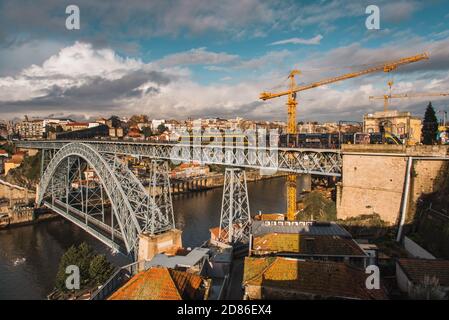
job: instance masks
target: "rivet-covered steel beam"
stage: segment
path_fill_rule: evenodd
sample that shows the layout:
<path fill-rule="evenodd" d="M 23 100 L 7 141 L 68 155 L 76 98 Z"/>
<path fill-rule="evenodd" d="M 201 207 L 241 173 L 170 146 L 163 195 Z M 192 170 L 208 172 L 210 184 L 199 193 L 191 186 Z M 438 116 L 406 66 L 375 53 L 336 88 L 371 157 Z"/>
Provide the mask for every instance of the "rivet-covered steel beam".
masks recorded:
<path fill-rule="evenodd" d="M 147 157 L 155 159 L 163 159 L 178 162 L 186 162 L 195 161 L 205 164 L 215 164 L 233 167 L 243 167 L 266 170 L 273 172 L 279 171 L 297 173 L 304 173 L 327 176 L 341 176 L 342 161 L 340 151 L 329 149 L 307 149 L 285 148 L 265 148 L 215 145 L 195 145 L 172 143 L 154 143 L 127 141 L 112 141 L 90 140 L 82 142 L 91 146 L 100 153 L 127 155 Z M 42 149 L 59 149 L 68 143 L 80 141 L 58 140 L 54 141 L 15 141 L 16 146 L 21 148 Z"/>

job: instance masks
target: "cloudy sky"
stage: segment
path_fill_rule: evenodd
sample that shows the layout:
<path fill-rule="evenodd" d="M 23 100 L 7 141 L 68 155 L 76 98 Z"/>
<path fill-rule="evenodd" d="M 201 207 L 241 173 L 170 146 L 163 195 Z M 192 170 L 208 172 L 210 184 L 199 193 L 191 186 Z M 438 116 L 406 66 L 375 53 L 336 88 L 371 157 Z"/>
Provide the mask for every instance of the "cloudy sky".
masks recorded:
<path fill-rule="evenodd" d="M 431 56 L 430 60 L 404 66 L 390 74 L 378 73 L 305 91 L 299 95 L 298 120 L 360 120 L 363 114 L 383 109 L 383 101 L 370 101 L 367 96 L 385 94 L 388 80 L 394 79 L 394 92 L 449 92 L 449 4 L 447 0 L 408 1 L 372 0 L 368 1 L 334 0 L 325 1 L 201 0 L 131 0 L 127 1 L 57 0 L 0 0 L 0 118 L 9 119 L 30 116 L 71 116 L 79 119 L 99 116 L 145 114 L 153 118 L 222 117 L 229 118 L 239 116 L 252 119 L 286 120 L 285 97 L 264 102 L 257 99 L 261 91 L 277 91 L 286 88 L 289 70 L 296 68 L 302 71 L 297 81 L 302 84 L 362 69 L 374 64 L 427 51 Z M 391 108 L 410 111 L 421 116 L 429 99 L 393 100 Z M 365 9 L 370 3 L 380 7 L 380 30 L 367 30 Z M 80 8 L 80 30 L 67 30 L 65 9 L 71 3 Z M 431 98 L 436 110 L 449 110 L 449 98 Z"/>

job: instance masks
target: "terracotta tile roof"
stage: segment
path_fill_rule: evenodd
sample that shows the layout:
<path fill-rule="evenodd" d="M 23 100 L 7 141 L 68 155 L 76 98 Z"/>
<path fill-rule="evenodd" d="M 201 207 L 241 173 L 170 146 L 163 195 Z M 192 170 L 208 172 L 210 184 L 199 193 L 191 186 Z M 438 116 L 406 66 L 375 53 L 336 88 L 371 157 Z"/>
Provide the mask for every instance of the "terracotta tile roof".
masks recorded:
<path fill-rule="evenodd" d="M 269 213 L 265 213 L 263 214 L 257 215 L 253 218 L 256 220 L 263 221 L 284 221 L 285 219 L 285 214 L 279 213 L 275 213 L 267 214 Z"/>
<path fill-rule="evenodd" d="M 309 255 L 328 255 L 351 256 L 365 256 L 364 251 L 351 239 L 338 236 L 320 235 L 310 236 L 310 235 L 270 233 L 254 237 L 253 242 L 252 249 L 262 253 L 265 252 L 285 252 Z"/>
<path fill-rule="evenodd" d="M 178 300 L 205 299 L 207 290 L 203 286 L 205 279 L 198 275 L 166 268 L 154 267 L 139 273 L 132 278 L 112 295 L 108 300 Z"/>
<path fill-rule="evenodd" d="M 296 292 L 300 294 L 314 295 L 325 298 L 373 299 L 387 299 L 384 288 L 368 290 L 365 286 L 366 275 L 363 270 L 354 267 L 342 262 L 320 261 L 303 260 L 277 257 L 259 258 L 253 258 L 247 257 L 245 260 L 243 285 L 261 286 L 267 288 L 283 289 L 290 292 Z"/>
<path fill-rule="evenodd" d="M 251 226 L 251 233 L 258 236 L 269 233 L 301 234 L 306 235 L 329 235 L 331 236 L 336 235 L 350 238 L 351 234 L 341 226 L 335 222 L 299 221 L 265 221 L 253 220 Z"/>
<path fill-rule="evenodd" d="M 215 237 L 217 239 L 219 238 L 220 232 L 220 227 L 216 227 L 209 229 L 211 236 Z M 226 229 L 225 229 L 223 230 L 222 231 L 222 236 L 225 240 L 228 236 L 228 234 Z"/>
<path fill-rule="evenodd" d="M 434 277 L 438 278 L 441 286 L 449 287 L 449 260 L 429 259 L 424 259 L 405 258 L 401 259 L 398 259 L 398 263 L 405 273 L 409 279 L 414 283 L 418 283 L 422 282 L 425 276 Z"/>

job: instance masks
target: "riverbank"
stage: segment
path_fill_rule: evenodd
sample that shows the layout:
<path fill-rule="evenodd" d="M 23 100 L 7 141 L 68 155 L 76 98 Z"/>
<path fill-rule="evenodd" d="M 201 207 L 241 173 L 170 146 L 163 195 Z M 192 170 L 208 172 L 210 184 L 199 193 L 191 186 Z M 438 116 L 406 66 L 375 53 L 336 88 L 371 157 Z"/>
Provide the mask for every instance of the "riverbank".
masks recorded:
<path fill-rule="evenodd" d="M 60 218 L 60 216 L 56 213 L 49 211 L 45 213 L 41 213 L 36 215 L 34 211 L 37 210 L 33 208 L 33 213 L 24 213 L 18 217 L 12 216 L 2 217 L 0 220 L 0 231 L 2 230 L 20 227 L 27 226 L 47 221 L 54 219 Z"/>
<path fill-rule="evenodd" d="M 216 173 L 218 174 L 211 174 L 203 177 L 197 177 L 180 181 L 172 181 L 171 185 L 171 189 L 172 195 L 177 195 L 189 193 L 194 192 L 199 192 L 217 188 L 223 187 L 224 181 L 224 174 Z M 287 175 L 283 172 L 278 172 L 272 175 L 260 175 L 259 171 L 247 171 L 246 173 L 247 183 L 278 178 Z"/>

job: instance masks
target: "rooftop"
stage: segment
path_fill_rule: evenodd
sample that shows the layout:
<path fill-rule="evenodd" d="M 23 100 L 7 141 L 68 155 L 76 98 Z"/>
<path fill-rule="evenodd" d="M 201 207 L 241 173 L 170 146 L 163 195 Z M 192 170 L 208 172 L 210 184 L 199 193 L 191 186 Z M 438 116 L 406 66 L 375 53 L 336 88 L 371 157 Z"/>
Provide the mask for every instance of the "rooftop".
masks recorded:
<path fill-rule="evenodd" d="M 254 237 L 272 233 L 290 234 L 315 235 L 321 235 L 338 236 L 351 238 L 351 234 L 335 222 L 323 222 L 301 221 L 262 221 L 252 220 L 251 232 Z"/>
<path fill-rule="evenodd" d="M 196 265 L 203 259 L 208 256 L 209 249 L 205 248 L 195 248 L 189 252 L 185 255 L 179 255 L 169 256 L 165 254 L 158 254 L 154 256 L 152 260 L 145 262 L 145 267 L 149 267 L 160 266 L 168 268 L 186 267 L 188 268 Z"/>
<path fill-rule="evenodd" d="M 318 235 L 284 234 L 272 233 L 254 237 L 252 249 L 261 253 L 265 252 L 270 253 L 293 253 L 307 255 L 318 255 L 341 256 L 366 256 L 365 252 L 361 249 L 357 243 L 350 238 L 340 237 L 342 236 Z"/>
<path fill-rule="evenodd" d="M 388 299 L 383 288 L 368 290 L 365 285 L 366 275 L 362 270 L 341 262 L 304 260 L 277 257 L 257 258 L 249 258 L 245 258 L 244 275 L 243 283 L 246 285 L 268 287 L 295 293 L 327 298 L 366 299 Z"/>
<path fill-rule="evenodd" d="M 208 280 L 198 275 L 181 271 L 174 270 L 166 268 L 153 267 L 145 271 L 140 272 L 132 278 L 123 286 L 110 296 L 109 300 L 190 300 L 207 299 L 208 289 L 210 285 Z"/>
<path fill-rule="evenodd" d="M 260 221 L 271 220 L 269 221 L 279 220 L 284 221 L 286 216 L 282 213 L 262 213 L 264 214 L 259 214 L 255 216 L 254 217 L 255 220 L 262 220 Z"/>
<path fill-rule="evenodd" d="M 424 280 L 425 276 L 434 277 L 438 278 L 441 286 L 449 287 L 449 260 L 429 259 L 424 259 L 405 258 L 401 259 L 398 259 L 398 263 L 404 272 L 411 281 L 415 283 L 419 283 Z"/>
<path fill-rule="evenodd" d="M 398 117 L 410 117 L 411 115 L 411 113 L 410 112 L 394 110 L 391 110 L 387 111 L 379 111 L 372 113 L 364 115 L 364 118 L 379 118 Z"/>

